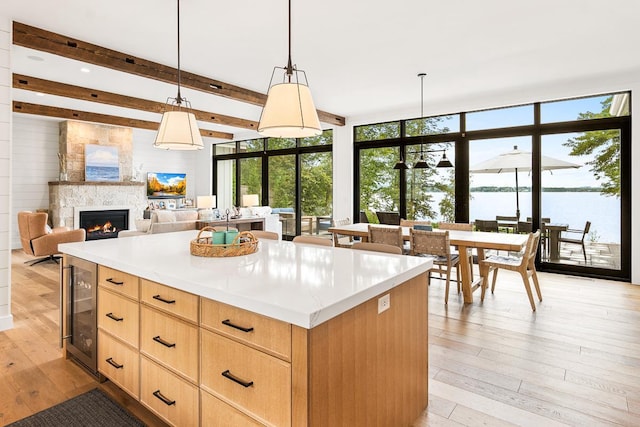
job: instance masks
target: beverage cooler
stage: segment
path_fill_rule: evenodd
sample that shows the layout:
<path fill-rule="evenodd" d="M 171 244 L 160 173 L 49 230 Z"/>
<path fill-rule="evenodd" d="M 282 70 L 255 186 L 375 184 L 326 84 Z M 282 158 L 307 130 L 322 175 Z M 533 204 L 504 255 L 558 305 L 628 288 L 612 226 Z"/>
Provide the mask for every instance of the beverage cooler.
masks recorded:
<path fill-rule="evenodd" d="M 85 260 L 66 255 L 61 266 L 61 330 L 60 344 L 62 348 L 64 342 L 67 356 L 72 358 L 96 376 L 97 372 L 97 264 Z"/>

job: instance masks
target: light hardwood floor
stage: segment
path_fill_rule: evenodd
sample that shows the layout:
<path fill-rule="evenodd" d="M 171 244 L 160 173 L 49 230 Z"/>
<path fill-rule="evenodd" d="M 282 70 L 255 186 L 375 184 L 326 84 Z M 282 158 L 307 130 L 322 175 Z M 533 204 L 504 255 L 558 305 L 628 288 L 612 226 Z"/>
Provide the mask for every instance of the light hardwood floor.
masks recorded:
<path fill-rule="evenodd" d="M 518 275 L 500 271 L 495 296 L 489 293 L 483 304 L 479 304 L 479 292 L 474 293 L 475 303 L 464 306 L 453 285 L 448 307 L 444 306 L 443 282 L 433 279 L 429 292 L 429 378 L 429 407 L 413 426 L 501 426 L 514 425 L 537 426 L 572 425 L 579 426 L 640 425 L 640 287 L 616 282 L 540 273 L 541 285 L 544 300 L 533 314 Z M 97 382 L 73 363 L 62 359 L 58 344 L 58 267 L 54 264 L 42 264 L 32 267 L 22 265 L 27 256 L 14 250 L 12 266 L 12 306 L 15 328 L 0 333 L 0 424 L 6 424 L 58 403 L 97 386 Z M 158 422 L 107 382 L 100 386 L 151 425 Z"/>

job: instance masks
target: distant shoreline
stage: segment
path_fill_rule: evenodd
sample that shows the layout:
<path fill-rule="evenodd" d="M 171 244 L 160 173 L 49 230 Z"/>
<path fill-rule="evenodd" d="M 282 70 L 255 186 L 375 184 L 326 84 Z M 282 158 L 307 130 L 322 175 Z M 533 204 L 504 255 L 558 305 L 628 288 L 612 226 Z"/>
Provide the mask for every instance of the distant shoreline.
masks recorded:
<path fill-rule="evenodd" d="M 595 192 L 600 193 L 603 189 L 599 187 L 543 187 L 541 192 Z M 515 192 L 515 187 L 506 187 L 484 186 L 474 187 L 470 188 L 470 192 Z M 518 191 L 521 193 L 531 192 L 531 187 L 519 187 Z"/>

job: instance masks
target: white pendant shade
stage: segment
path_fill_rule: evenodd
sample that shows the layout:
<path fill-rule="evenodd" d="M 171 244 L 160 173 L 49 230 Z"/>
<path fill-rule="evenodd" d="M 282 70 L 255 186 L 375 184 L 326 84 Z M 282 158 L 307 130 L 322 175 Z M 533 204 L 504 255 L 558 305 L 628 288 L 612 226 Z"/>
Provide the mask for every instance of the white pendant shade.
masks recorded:
<path fill-rule="evenodd" d="M 301 138 L 321 135 L 322 131 L 309 87 L 299 83 L 282 83 L 271 86 L 269 90 L 258 128 L 258 132 L 264 137 L 290 138 Z"/>
<path fill-rule="evenodd" d="M 162 149 L 173 150 L 197 150 L 203 148 L 203 142 L 194 114 L 187 111 L 177 110 L 164 112 L 162 118 L 160 126 L 154 143 L 154 147 Z"/>

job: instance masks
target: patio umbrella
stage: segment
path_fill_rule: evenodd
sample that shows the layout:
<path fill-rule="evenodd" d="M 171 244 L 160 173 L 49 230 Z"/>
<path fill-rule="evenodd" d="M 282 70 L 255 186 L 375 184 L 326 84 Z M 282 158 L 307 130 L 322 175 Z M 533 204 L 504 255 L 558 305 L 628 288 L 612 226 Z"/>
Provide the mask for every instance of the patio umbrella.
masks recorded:
<path fill-rule="evenodd" d="M 518 172 L 531 172 L 532 154 L 531 152 L 519 150 L 515 145 L 513 150 L 496 156 L 478 164 L 470 168 L 470 172 L 477 173 L 492 173 L 515 172 L 516 206 L 516 216 L 520 219 L 518 178 Z M 548 171 L 560 169 L 577 168 L 581 167 L 582 165 L 577 164 L 547 156 L 542 156 L 541 163 L 541 170 Z"/>

